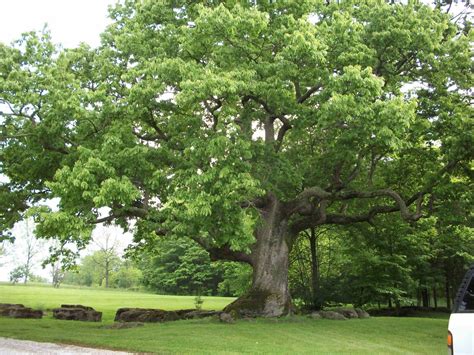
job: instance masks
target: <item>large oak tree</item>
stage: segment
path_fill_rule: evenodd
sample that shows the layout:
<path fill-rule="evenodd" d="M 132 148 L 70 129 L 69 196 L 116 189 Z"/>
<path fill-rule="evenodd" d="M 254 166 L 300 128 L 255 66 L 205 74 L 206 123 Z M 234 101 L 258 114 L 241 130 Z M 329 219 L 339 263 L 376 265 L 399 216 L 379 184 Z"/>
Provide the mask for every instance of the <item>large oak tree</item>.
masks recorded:
<path fill-rule="evenodd" d="M 399 213 L 402 219 L 413 223 L 429 210 L 433 188 L 450 180 L 450 175 L 468 172 L 472 155 L 472 54 L 469 49 L 473 33 L 438 10 L 422 5 L 389 5 L 379 1 L 329 3 L 314 0 L 258 2 L 255 6 L 246 1 L 129 1 L 111 9 L 113 22 L 103 34 L 101 47 L 61 50 L 52 45 L 48 34 L 29 34 L 13 46 L 0 45 L 0 102 L 2 106 L 1 172 L 10 179 L 1 185 L 1 221 L 4 231 L 28 212 L 36 216 L 38 235 L 59 237 L 63 243 L 86 244 L 95 223 L 112 223 L 133 227 L 136 244 L 152 246 L 157 235 L 190 237 L 208 251 L 212 258 L 246 262 L 253 267 L 253 288 L 226 309 L 276 317 L 291 311 L 291 299 L 288 289 L 288 253 L 301 231 L 326 224 L 372 223 L 380 214 Z M 42 200 L 58 198 L 58 211 L 40 206 Z"/>

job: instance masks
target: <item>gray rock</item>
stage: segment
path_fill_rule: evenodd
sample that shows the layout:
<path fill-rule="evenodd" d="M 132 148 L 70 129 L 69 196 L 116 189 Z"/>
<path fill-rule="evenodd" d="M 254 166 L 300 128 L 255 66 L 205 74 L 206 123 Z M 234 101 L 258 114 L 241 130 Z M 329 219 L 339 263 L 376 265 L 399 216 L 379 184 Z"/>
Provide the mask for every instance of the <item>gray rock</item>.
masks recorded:
<path fill-rule="evenodd" d="M 228 313 L 224 312 L 221 312 L 219 316 L 219 320 L 224 323 L 234 323 L 235 321 L 233 317 Z"/>
<path fill-rule="evenodd" d="M 170 311 L 159 309 L 126 308 L 121 308 L 116 311 L 115 320 L 117 322 L 153 322 L 151 323 L 173 321 L 184 319 L 198 319 L 207 317 L 218 316 L 222 313 L 219 311 L 205 311 L 193 309 Z"/>
<path fill-rule="evenodd" d="M 320 314 L 323 318 L 333 320 L 345 320 L 348 319 L 341 314 L 337 312 L 331 311 L 321 311 Z"/>
<path fill-rule="evenodd" d="M 315 319 L 320 319 L 322 318 L 322 314 L 321 316 L 320 312 L 313 312 L 307 316 L 310 318 Z"/>
<path fill-rule="evenodd" d="M 361 318 L 370 318 L 370 317 L 369 313 L 362 309 L 358 308 L 355 309 L 355 310 L 357 313 L 360 319 Z"/>
<path fill-rule="evenodd" d="M 80 305 L 70 305 L 64 304 L 59 307 L 61 308 L 78 308 L 86 310 L 95 310 L 92 307 Z"/>
<path fill-rule="evenodd" d="M 345 317 L 349 319 L 352 318 L 359 318 L 358 314 L 355 310 L 351 309 L 343 309 L 336 311 L 341 314 Z"/>
<path fill-rule="evenodd" d="M 223 312 L 213 311 L 199 311 L 195 310 L 187 313 L 183 315 L 184 320 L 185 319 L 197 319 L 209 317 L 218 316 Z"/>
<path fill-rule="evenodd" d="M 122 308 L 116 311 L 115 322 L 149 322 L 153 323 L 169 321 L 173 321 L 177 320 L 182 319 L 177 312 L 171 311 L 167 311 L 159 309 L 152 309 L 130 308 Z"/>
<path fill-rule="evenodd" d="M 102 312 L 95 311 L 92 307 L 90 307 L 79 305 L 63 305 L 59 308 L 52 309 L 53 313 L 53 318 L 61 320 L 72 320 L 83 321 L 100 322 L 102 317 Z"/>
<path fill-rule="evenodd" d="M 14 318 L 39 319 L 43 317 L 43 312 L 40 310 L 34 310 L 25 306 L 21 304 L 0 304 L 0 316 L 4 316 Z"/>

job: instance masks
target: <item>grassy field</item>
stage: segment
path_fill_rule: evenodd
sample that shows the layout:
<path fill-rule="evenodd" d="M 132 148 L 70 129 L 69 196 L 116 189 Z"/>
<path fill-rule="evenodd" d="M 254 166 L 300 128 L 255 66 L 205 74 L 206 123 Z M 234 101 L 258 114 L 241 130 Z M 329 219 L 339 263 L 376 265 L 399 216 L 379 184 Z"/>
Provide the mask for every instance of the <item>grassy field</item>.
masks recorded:
<path fill-rule="evenodd" d="M 158 324 L 147 324 L 143 327 L 130 329 L 105 329 L 105 325 L 112 323 L 115 310 L 120 307 L 147 307 L 167 309 L 194 308 L 194 297 L 163 296 L 125 291 L 69 288 L 55 289 L 49 287 L 0 285 L 0 303 L 21 303 L 35 308 L 50 309 L 58 306 L 62 303 L 77 303 L 91 306 L 104 313 L 103 323 L 94 323 L 54 320 L 49 313 L 42 320 L 19 320 L 0 317 L 0 336 L 41 341 L 64 343 L 95 347 L 125 350 L 136 352 L 149 352 L 167 354 L 245 353 L 316 354 L 320 353 L 341 354 L 446 354 L 445 339 L 448 319 L 410 318 L 374 318 L 363 320 L 340 321 L 314 320 L 303 317 L 295 317 L 276 319 L 241 320 L 233 324 L 223 324 L 213 319 L 181 321 Z M 233 299 L 214 297 L 204 297 L 203 309 L 220 309 Z"/>

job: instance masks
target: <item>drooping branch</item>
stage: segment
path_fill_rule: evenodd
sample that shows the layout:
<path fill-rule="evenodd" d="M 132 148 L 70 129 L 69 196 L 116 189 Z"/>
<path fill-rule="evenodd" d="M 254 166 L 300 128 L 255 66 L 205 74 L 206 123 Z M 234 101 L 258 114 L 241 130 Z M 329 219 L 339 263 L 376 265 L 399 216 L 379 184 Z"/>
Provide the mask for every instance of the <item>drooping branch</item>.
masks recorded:
<path fill-rule="evenodd" d="M 399 211 L 404 219 L 409 221 L 418 220 L 421 216 L 421 209 L 424 196 L 432 192 L 434 188 L 439 182 L 444 174 L 448 173 L 454 170 L 459 161 L 451 161 L 442 168 L 438 173 L 431 177 L 424 187 L 405 200 L 396 192 L 390 189 L 382 189 L 370 191 L 360 191 L 354 190 L 346 191 L 330 192 L 319 187 L 315 187 L 307 188 L 294 199 L 285 204 L 286 213 L 289 215 L 297 214 L 311 217 L 318 208 L 318 203 L 325 200 L 332 202 L 335 201 L 343 201 L 355 199 L 360 199 L 381 198 L 385 197 L 393 200 L 396 204 L 389 206 L 384 205 L 375 207 L 365 214 L 356 216 L 336 215 L 332 215 L 335 220 L 342 220 L 368 221 L 378 214 L 395 212 Z M 415 202 L 417 206 L 414 214 L 407 208 Z"/>
<path fill-rule="evenodd" d="M 245 106 L 246 102 L 253 101 L 261 105 L 267 113 L 271 115 L 275 115 L 275 111 L 271 108 L 270 107 L 266 101 L 255 95 L 250 94 L 243 97 L 242 98 L 242 102 Z"/>
<path fill-rule="evenodd" d="M 118 208 L 112 211 L 109 215 L 104 217 L 98 218 L 91 222 L 91 224 L 109 223 L 119 218 L 127 217 L 130 218 L 144 218 L 147 216 L 148 212 L 146 209 L 137 207 L 121 207 L 123 208 Z"/>
<path fill-rule="evenodd" d="M 400 212 L 404 220 L 411 222 L 418 220 L 422 217 L 422 205 L 424 196 L 432 192 L 439 181 L 441 176 L 455 168 L 458 162 L 454 161 L 449 163 L 419 191 L 415 193 L 409 198 L 405 200 L 396 192 L 390 189 L 384 189 L 372 191 L 344 191 L 336 193 L 330 193 L 318 187 L 306 189 L 294 200 L 287 203 L 288 212 L 294 214 L 298 214 L 303 217 L 298 219 L 292 224 L 291 229 L 295 232 L 299 232 L 312 227 L 323 224 L 349 224 L 363 222 L 371 222 L 376 215 L 396 212 Z M 381 197 L 388 197 L 396 202 L 392 205 L 381 205 L 373 207 L 366 213 L 351 215 L 341 213 L 337 214 L 326 214 L 325 206 L 321 207 L 321 201 L 342 201 L 354 199 L 380 198 Z M 416 209 L 414 213 L 411 213 L 408 207 L 416 202 Z M 312 199 L 320 202 L 317 205 Z"/>
<path fill-rule="evenodd" d="M 209 245 L 207 241 L 202 238 L 194 236 L 196 237 L 190 237 L 197 243 L 205 250 L 209 253 L 211 261 L 225 260 L 228 261 L 244 262 L 252 265 L 253 261 L 250 255 L 244 252 L 232 250 L 228 244 L 223 245 L 218 247 Z"/>
<path fill-rule="evenodd" d="M 311 97 L 312 93 L 313 94 L 321 88 L 321 85 L 319 84 L 316 85 L 308 89 L 303 95 L 298 97 L 297 102 L 298 103 L 304 103 L 307 99 Z"/>
<path fill-rule="evenodd" d="M 367 212 L 362 214 L 351 215 L 342 213 L 326 213 L 325 208 L 321 209 L 312 215 L 304 217 L 295 221 L 291 226 L 291 230 L 295 233 L 297 233 L 310 228 L 325 224 L 334 224 L 345 225 L 364 222 L 371 223 L 373 219 L 376 215 L 397 212 L 401 210 L 400 205 L 395 204 L 390 206 L 386 205 L 378 206 L 374 207 Z M 408 209 L 406 209 L 405 213 L 401 212 L 402 216 L 406 221 L 411 222 L 416 221 L 422 217 L 421 208 L 422 210 L 423 195 L 421 194 L 417 200 L 417 205 L 415 213 L 410 213 Z M 409 205 L 405 203 L 405 208 Z"/>
<path fill-rule="evenodd" d="M 278 118 L 282 123 L 282 125 L 279 130 L 276 139 L 277 143 L 275 146 L 275 151 L 277 152 L 280 150 L 283 143 L 284 135 L 285 137 L 286 132 L 292 128 L 291 124 L 287 118 L 283 116 L 279 116 Z"/>

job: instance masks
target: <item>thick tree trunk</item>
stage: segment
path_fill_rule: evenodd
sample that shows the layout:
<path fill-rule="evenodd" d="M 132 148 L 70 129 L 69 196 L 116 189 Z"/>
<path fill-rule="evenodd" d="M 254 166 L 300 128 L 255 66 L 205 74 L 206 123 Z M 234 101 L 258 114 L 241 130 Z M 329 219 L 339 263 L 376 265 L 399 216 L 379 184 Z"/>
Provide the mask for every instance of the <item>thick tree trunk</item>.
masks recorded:
<path fill-rule="evenodd" d="M 275 317 L 289 314 L 291 311 L 291 299 L 288 287 L 288 269 L 290 246 L 288 235 L 288 226 L 281 205 L 274 198 L 269 205 L 262 213 L 262 222 L 255 232 L 256 243 L 252 249 L 251 258 L 251 262 L 253 269 L 253 282 L 250 291 L 245 294 L 229 305 L 223 310 L 227 312 L 235 312 L 240 316 L 256 316 Z"/>

